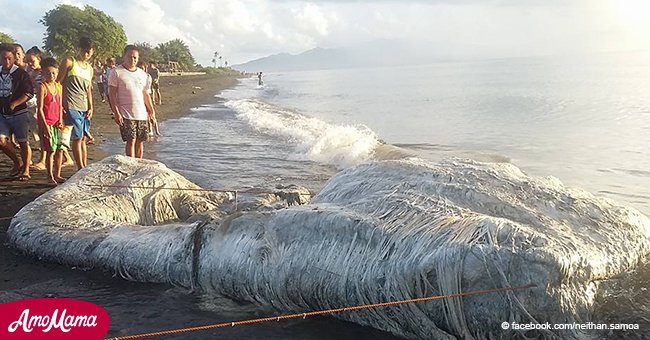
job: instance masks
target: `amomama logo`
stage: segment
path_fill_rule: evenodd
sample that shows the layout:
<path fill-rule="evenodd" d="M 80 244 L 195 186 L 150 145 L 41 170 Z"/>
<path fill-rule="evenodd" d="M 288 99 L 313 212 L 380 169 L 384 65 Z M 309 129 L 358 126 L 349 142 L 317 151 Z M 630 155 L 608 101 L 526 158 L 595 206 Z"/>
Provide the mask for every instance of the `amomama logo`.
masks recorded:
<path fill-rule="evenodd" d="M 0 304 L 0 339 L 12 340 L 16 339 L 27 340 L 46 339 L 85 340 L 102 339 L 108 331 L 110 321 L 107 312 L 102 308 L 92 303 L 86 301 L 62 298 L 39 298 L 14 301 L 9 303 Z"/>

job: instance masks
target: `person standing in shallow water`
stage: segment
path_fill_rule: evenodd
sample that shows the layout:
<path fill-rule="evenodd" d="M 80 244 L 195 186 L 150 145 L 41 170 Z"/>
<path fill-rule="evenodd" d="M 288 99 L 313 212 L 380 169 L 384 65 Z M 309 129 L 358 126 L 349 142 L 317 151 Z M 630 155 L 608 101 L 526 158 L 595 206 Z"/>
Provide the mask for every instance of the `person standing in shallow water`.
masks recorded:
<path fill-rule="evenodd" d="M 93 76 L 93 68 L 89 61 L 92 57 L 94 53 L 94 48 L 90 39 L 86 37 L 82 37 L 79 41 L 77 52 L 75 58 L 68 58 L 63 61 L 60 66 L 57 81 L 63 85 L 63 98 L 64 120 L 65 125 L 72 126 L 70 139 L 73 156 L 78 170 L 87 167 L 87 149 L 86 140 L 90 138 L 90 120 L 93 114 L 92 86 Z M 60 136 L 65 140 L 67 136 Z"/>
<path fill-rule="evenodd" d="M 151 78 L 144 70 L 137 67 L 139 56 L 139 49 L 134 45 L 127 45 L 124 50 L 123 57 L 123 64 L 115 68 L 108 79 L 109 91 L 109 101 L 115 122 L 120 128 L 121 137 L 126 144 L 125 149 L 125 155 L 142 159 L 144 150 L 144 142 L 148 139 L 149 129 L 149 121 L 156 120 L 153 104 L 149 93 L 151 85 Z"/>

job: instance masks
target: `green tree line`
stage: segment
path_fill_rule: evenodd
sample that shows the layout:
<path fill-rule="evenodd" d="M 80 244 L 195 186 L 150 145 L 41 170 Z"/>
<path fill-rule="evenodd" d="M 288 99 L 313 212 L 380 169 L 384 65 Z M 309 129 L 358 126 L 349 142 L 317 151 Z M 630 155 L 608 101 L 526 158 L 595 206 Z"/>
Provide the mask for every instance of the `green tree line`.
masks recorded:
<path fill-rule="evenodd" d="M 134 43 L 140 49 L 140 57 L 150 61 L 157 61 L 160 63 L 165 63 L 171 61 L 177 62 L 183 66 L 181 67 L 190 68 L 195 66 L 195 60 L 190 51 L 189 47 L 180 39 L 176 39 L 163 43 L 161 43 L 154 47 L 150 44 L 146 42 Z"/>
<path fill-rule="evenodd" d="M 110 16 L 92 6 L 86 5 L 83 9 L 70 5 L 62 4 L 47 12 L 40 21 L 47 28 L 43 42 L 43 49 L 48 53 L 58 58 L 73 56 L 76 52 L 76 45 L 80 37 L 85 36 L 90 38 L 95 45 L 95 59 L 102 61 L 109 57 L 120 59 L 123 50 L 127 43 L 127 37 L 122 25 Z M 179 63 L 182 70 L 194 70 L 201 65 L 195 65 L 195 60 L 187 44 L 180 39 L 174 39 L 166 42 L 160 43 L 155 46 L 148 42 L 138 42 L 134 44 L 140 49 L 140 59 L 149 62 L 154 61 L 162 65 L 170 61 Z M 0 31 L 0 42 L 15 42 L 12 37 Z"/>

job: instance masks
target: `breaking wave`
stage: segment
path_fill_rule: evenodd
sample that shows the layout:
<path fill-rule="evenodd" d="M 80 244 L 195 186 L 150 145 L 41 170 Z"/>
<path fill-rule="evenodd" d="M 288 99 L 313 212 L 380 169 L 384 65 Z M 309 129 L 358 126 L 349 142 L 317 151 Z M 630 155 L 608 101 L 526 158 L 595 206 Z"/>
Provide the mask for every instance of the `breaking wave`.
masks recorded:
<path fill-rule="evenodd" d="M 299 113 L 253 99 L 240 99 L 226 102 L 226 106 L 234 110 L 239 118 L 245 121 L 257 130 L 263 133 L 280 138 L 296 145 L 296 157 L 321 163 L 335 166 L 340 169 L 359 164 L 372 158 L 376 147 L 380 144 L 379 139 L 373 131 L 362 125 L 334 125 L 312 117 L 308 117 Z"/>

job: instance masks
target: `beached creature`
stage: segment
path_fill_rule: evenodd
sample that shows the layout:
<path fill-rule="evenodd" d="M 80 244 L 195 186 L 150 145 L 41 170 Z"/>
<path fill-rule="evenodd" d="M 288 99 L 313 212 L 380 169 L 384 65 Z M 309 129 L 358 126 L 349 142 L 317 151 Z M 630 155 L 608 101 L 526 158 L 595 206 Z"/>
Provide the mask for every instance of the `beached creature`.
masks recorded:
<path fill-rule="evenodd" d="M 279 209 L 236 210 L 231 193 L 171 190 L 135 189 L 131 187 L 198 188 L 159 162 L 113 156 L 80 171 L 68 181 L 25 206 L 13 220 L 7 234 L 12 245 L 41 258 L 77 266 L 98 267 L 112 270 L 131 280 L 168 283 L 268 305 L 284 312 L 298 312 L 534 283 L 533 289 L 442 300 L 339 314 L 341 318 L 410 338 L 442 339 L 461 338 L 512 338 L 518 331 L 501 329 L 503 321 L 564 323 L 588 321 L 598 293 L 599 282 L 634 268 L 650 251 L 650 220 L 638 211 L 576 189 L 567 188 L 554 177 L 532 178 L 510 164 L 491 164 L 452 159 L 435 165 L 417 159 L 373 162 L 347 169 L 334 176 L 309 204 Z M 577 330 L 539 331 L 525 335 L 543 337 L 580 337 Z M 95 185 L 130 186 L 98 189 Z"/>

